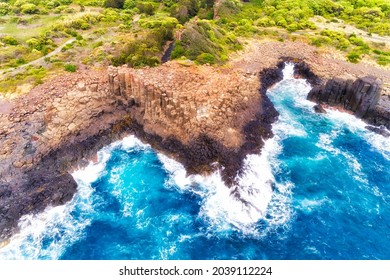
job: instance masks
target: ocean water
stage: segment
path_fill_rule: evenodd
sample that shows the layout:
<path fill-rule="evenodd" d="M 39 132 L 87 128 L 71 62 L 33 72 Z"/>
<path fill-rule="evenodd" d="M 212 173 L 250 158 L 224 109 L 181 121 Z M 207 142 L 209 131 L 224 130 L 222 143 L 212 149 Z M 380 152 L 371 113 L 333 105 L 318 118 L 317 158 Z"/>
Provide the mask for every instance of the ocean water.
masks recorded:
<path fill-rule="evenodd" d="M 313 104 L 305 99 L 310 87 L 305 80 L 293 79 L 293 65 L 286 65 L 283 80 L 267 92 L 280 114 L 279 120 L 273 125 L 274 138 L 267 140 L 261 153 L 247 156 L 243 175 L 238 179 L 239 185 L 230 190 L 224 185 L 218 172 L 206 177 L 198 176 L 187 176 L 183 167 L 175 161 L 155 152 L 151 147 L 131 136 L 103 148 L 98 155 L 99 162 L 72 173 L 78 184 L 78 192 L 67 205 L 47 209 L 41 214 L 24 216 L 20 221 L 20 232 L 11 238 L 9 244 L 0 249 L 0 259 L 286 259 L 390 259 L 390 140 L 367 130 L 363 122 L 348 114 L 330 110 L 326 115 L 313 113 Z M 231 192 L 238 192 L 247 202 L 238 201 Z"/>

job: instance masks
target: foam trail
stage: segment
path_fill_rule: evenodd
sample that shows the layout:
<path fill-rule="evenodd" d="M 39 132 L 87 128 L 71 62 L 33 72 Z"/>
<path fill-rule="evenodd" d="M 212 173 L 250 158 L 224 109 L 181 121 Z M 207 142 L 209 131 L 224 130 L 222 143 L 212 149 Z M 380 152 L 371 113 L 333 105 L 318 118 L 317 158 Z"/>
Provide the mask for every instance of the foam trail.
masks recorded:
<path fill-rule="evenodd" d="M 328 107 L 326 117 L 331 120 L 335 127 L 340 128 L 347 127 L 352 132 L 360 135 L 376 150 L 383 155 L 386 160 L 390 160 L 390 139 L 366 129 L 367 123 L 351 114 L 333 109 Z M 307 95 L 311 88 L 310 84 L 307 83 L 306 80 L 300 79 L 296 79 L 292 84 L 289 80 L 294 79 L 294 64 L 290 63 L 286 63 L 283 73 L 284 79 L 276 86 L 283 86 L 288 91 L 294 92 L 294 97 L 295 105 L 302 108 L 305 108 L 311 111 L 314 103 L 308 100 L 307 99 Z M 283 131 L 288 131 L 294 127 L 293 131 L 296 131 L 296 136 L 303 136 L 303 130 L 297 132 L 295 124 L 292 117 L 288 115 L 287 109 L 280 112 L 280 119 L 285 119 L 289 122 L 283 122 L 286 126 Z M 276 89 L 274 88 L 268 92 L 271 94 Z"/>
<path fill-rule="evenodd" d="M 265 142 L 261 155 L 255 154 L 249 155 L 244 159 L 242 175 L 237 180 L 237 185 L 230 188 L 225 185 L 218 170 L 209 176 L 194 175 L 188 176 L 183 166 L 179 163 L 159 153 L 158 157 L 169 174 L 169 178 L 166 184 L 169 188 L 175 187 L 181 192 L 192 192 L 199 196 L 202 201 L 199 216 L 207 222 L 209 231 L 229 234 L 230 230 L 236 230 L 244 234 L 248 234 L 254 236 L 259 234 L 256 228 L 258 221 L 265 218 L 268 213 L 268 207 L 274 198 L 273 187 L 275 180 L 272 169 L 274 163 L 276 166 L 276 156 L 280 151 L 280 147 L 275 139 L 270 139 Z M 276 220 L 281 221 L 282 213 L 277 213 L 277 203 L 285 203 L 285 199 L 279 198 L 273 204 L 272 212 L 275 214 L 269 216 L 269 224 L 278 224 Z M 283 191 L 277 193 L 282 196 Z M 280 188 L 285 187 L 280 185 Z"/>
<path fill-rule="evenodd" d="M 18 224 L 20 231 L 12 237 L 8 245 L 0 249 L 0 259 L 13 259 L 17 260 L 28 259 L 58 259 L 67 247 L 82 237 L 82 232 L 85 227 L 89 225 L 90 221 L 87 217 L 78 219 L 72 216 L 72 212 L 77 209 L 87 212 L 93 212 L 92 197 L 93 190 L 87 182 L 97 178 L 97 173 L 105 168 L 99 164 L 89 166 L 84 170 L 85 182 L 80 180 L 83 171 L 76 171 L 75 178 L 78 183 L 78 192 L 72 200 L 64 205 L 55 207 L 49 207 L 41 213 L 36 215 L 26 215 L 21 218 Z"/>
<path fill-rule="evenodd" d="M 193 192 L 200 196 L 202 200 L 199 216 L 208 222 L 211 232 L 228 232 L 232 230 L 237 230 L 243 234 L 260 235 L 255 225 L 261 220 L 267 220 L 268 225 L 279 225 L 286 222 L 292 214 L 289 205 L 293 184 L 289 182 L 283 183 L 275 183 L 273 170 L 278 168 L 277 156 L 281 151 L 280 141 L 289 136 L 306 136 L 305 128 L 297 122 L 292 122 L 288 112 L 282 112 L 280 120 L 274 126 L 275 137 L 267 140 L 260 154 L 249 155 L 244 159 L 242 174 L 237 180 L 237 185 L 230 188 L 225 185 L 218 170 L 209 176 L 192 175 L 188 177 L 185 170 L 181 164 L 160 154 L 158 156 L 164 167 L 170 175 L 167 183 L 167 187 L 176 187 L 180 192 L 188 191 Z M 294 79 L 294 65 L 288 63 L 283 71 L 284 81 Z M 311 89 L 305 80 L 296 80 L 294 91 L 303 90 L 305 95 Z"/>
<path fill-rule="evenodd" d="M 232 194 L 232 189 L 228 188 L 224 183 L 218 170 L 209 176 L 194 175 L 186 176 L 186 171 L 182 165 L 171 160 L 160 154 L 159 157 L 164 166 L 170 173 L 168 181 L 168 186 L 177 186 L 179 191 L 189 191 L 198 195 L 202 200 L 199 216 L 208 222 L 213 231 L 229 231 L 234 227 L 244 231 L 264 215 L 267 206 L 272 195 L 272 190 L 269 183 L 261 182 L 255 182 L 256 171 L 252 171 L 253 165 L 262 165 L 261 160 L 257 159 L 255 155 L 247 158 L 245 164 L 247 167 L 246 172 L 240 180 L 241 184 L 234 191 L 237 195 Z"/>
<path fill-rule="evenodd" d="M 327 116 L 337 128 L 341 128 L 346 127 L 354 133 L 357 133 L 363 137 L 371 147 L 383 155 L 386 160 L 390 161 L 390 138 L 387 138 L 381 135 L 366 129 L 367 124 L 363 121 L 354 116 L 354 115 L 332 109 L 328 109 Z"/>

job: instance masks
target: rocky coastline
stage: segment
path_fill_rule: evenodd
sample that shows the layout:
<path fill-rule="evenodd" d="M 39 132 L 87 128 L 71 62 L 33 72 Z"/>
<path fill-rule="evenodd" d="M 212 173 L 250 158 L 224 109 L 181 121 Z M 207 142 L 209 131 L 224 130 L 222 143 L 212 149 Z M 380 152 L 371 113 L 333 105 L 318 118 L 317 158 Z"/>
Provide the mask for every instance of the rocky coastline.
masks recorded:
<path fill-rule="evenodd" d="M 281 79 L 281 64 L 277 68 L 264 70 L 261 75 L 244 75 L 231 70 L 220 73 L 214 68 L 205 66 L 198 75 L 201 80 L 193 82 L 195 86 L 209 79 L 208 75 L 212 74 L 221 89 L 223 80 L 229 81 L 225 92 L 232 95 L 244 92 L 235 99 L 228 95 L 224 98 L 212 99 L 221 95 L 219 90 L 211 91 L 204 97 L 213 101 L 208 113 L 201 109 L 198 115 L 199 125 L 191 128 L 194 134 L 188 135 L 189 131 L 183 131 L 189 124 L 189 119 L 180 119 L 180 115 L 173 115 L 171 120 L 162 121 L 162 117 L 147 109 L 154 108 L 156 104 L 151 107 L 142 106 L 124 92 L 118 92 L 112 73 L 113 69 L 108 71 L 84 72 L 56 78 L 49 83 L 36 87 L 28 95 L 9 101 L 0 101 L 0 143 L 1 147 L 0 184 L 0 240 L 5 240 L 16 231 L 19 218 L 24 215 L 43 211 L 46 207 L 64 204 L 72 198 L 77 189 L 77 185 L 70 173 L 74 169 L 87 165 L 100 148 L 131 133 L 148 143 L 156 149 L 172 156 L 184 164 L 190 173 L 207 173 L 218 167 L 212 163 L 217 162 L 223 167 L 223 178 L 228 185 L 232 185 L 246 154 L 260 151 L 264 140 L 272 136 L 271 125 L 278 115 L 265 94 L 266 88 Z M 176 75 L 179 80 L 187 77 L 194 79 L 187 71 L 198 71 L 198 67 L 188 67 L 174 63 L 163 66 L 167 72 L 159 76 L 164 79 L 170 75 Z M 219 131 L 212 125 L 218 125 L 222 129 L 227 129 L 226 124 L 214 121 L 227 119 L 225 115 L 219 115 L 220 108 L 239 117 L 230 116 L 232 137 L 225 139 L 225 131 Z M 148 94 L 141 79 L 138 85 L 144 96 L 157 97 L 156 93 Z M 201 91 L 219 88 L 214 84 L 200 89 Z M 186 107 L 175 104 L 170 111 L 177 111 Z M 217 113 L 208 123 L 206 114 Z M 263 85 L 259 95 L 259 80 Z M 200 93 L 198 89 L 193 96 L 199 97 Z M 236 101 L 229 104 L 224 104 L 231 99 Z"/>
<path fill-rule="evenodd" d="M 216 68 L 208 66 L 183 65 L 176 62 L 169 62 L 156 68 L 134 69 L 123 67 L 105 70 L 85 71 L 58 77 L 33 89 L 29 94 L 10 101 L 0 100 L 0 241 L 6 239 L 17 230 L 17 222 L 22 215 L 40 212 L 50 205 L 54 206 L 63 204 L 71 199 L 76 191 L 77 185 L 70 173 L 74 169 L 87 165 L 100 148 L 131 133 L 147 143 L 181 162 L 189 173 L 204 174 L 221 167 L 223 180 L 231 187 L 234 183 L 246 155 L 260 151 L 265 139 L 272 137 L 272 124 L 279 116 L 265 92 L 268 88 L 282 79 L 282 70 L 285 61 L 293 61 L 296 65 L 295 69 L 296 75 L 306 78 L 314 87 L 314 91 L 319 92 L 336 71 L 348 71 L 349 64 L 339 63 L 337 69 L 323 70 L 320 65 L 326 58 L 316 53 L 308 46 L 300 53 L 294 44 L 266 43 L 257 45 L 251 45 L 241 60 L 233 60 L 229 68 Z M 371 118 L 377 119 L 389 112 L 388 104 L 383 108 L 376 104 Z M 389 82 L 385 73 L 380 79 Z M 388 92 L 386 86 L 381 94 Z"/>
<path fill-rule="evenodd" d="M 366 76 L 353 80 L 350 79 L 346 80 L 338 78 L 329 79 L 326 83 L 315 86 L 313 88 L 308 95 L 308 99 L 319 104 L 319 105 L 324 104 L 344 109 L 352 113 L 356 116 L 366 121 L 367 123 L 381 128 L 374 129 L 370 125 L 369 129 L 382 134 L 388 137 L 385 129 L 390 129 L 390 112 L 389 107 L 390 101 L 390 97 L 385 95 L 381 95 L 382 87 L 382 82 L 374 76 Z"/>

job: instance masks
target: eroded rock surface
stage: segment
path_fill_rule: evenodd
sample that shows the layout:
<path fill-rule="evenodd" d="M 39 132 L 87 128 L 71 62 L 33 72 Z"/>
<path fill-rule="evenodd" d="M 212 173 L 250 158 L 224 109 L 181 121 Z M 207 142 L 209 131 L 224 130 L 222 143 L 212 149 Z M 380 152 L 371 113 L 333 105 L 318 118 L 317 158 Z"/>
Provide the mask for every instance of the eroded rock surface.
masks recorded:
<path fill-rule="evenodd" d="M 63 204 L 71 199 L 76 191 L 77 185 L 69 173 L 75 165 L 83 162 L 87 163 L 89 158 L 98 148 L 110 143 L 113 139 L 115 126 L 122 122 L 127 112 L 116 107 L 116 100 L 108 89 L 107 76 L 105 71 L 90 73 L 81 73 L 59 77 L 47 84 L 37 87 L 28 95 L 7 102 L 7 109 L 0 111 L 0 237 L 8 236 L 22 215 L 43 210 L 46 206 Z"/>
<path fill-rule="evenodd" d="M 338 78 L 330 79 L 323 85 L 315 86 L 308 95 L 308 99 L 317 103 L 321 104 L 321 103 L 342 108 L 352 112 L 358 117 L 363 119 L 374 125 L 383 125 L 390 129 L 390 107 L 384 103 L 388 102 L 389 96 L 381 95 L 382 87 L 382 82 L 374 76 L 367 76 L 354 80 L 350 79 L 346 80 Z"/>
<path fill-rule="evenodd" d="M 22 215 L 39 212 L 49 205 L 55 206 L 69 201 L 76 191 L 77 185 L 69 173 L 78 166 L 87 164 L 97 150 L 128 133 L 132 133 L 159 150 L 171 155 L 184 164 L 190 173 L 207 173 L 218 166 L 212 164 L 216 162 L 223 166 L 223 178 L 227 184 L 232 184 L 246 154 L 260 151 L 264 139 L 272 137 L 271 124 L 278 115 L 265 94 L 265 88 L 281 78 L 280 68 L 269 69 L 262 72 L 261 83 L 258 75 L 231 69 L 219 69 L 208 66 L 184 66 L 172 61 L 157 68 L 131 69 L 126 67 L 112 68 L 107 71 L 80 72 L 59 77 L 36 88 L 28 95 L 0 104 L 0 239 L 5 238 L 12 233 Z"/>
<path fill-rule="evenodd" d="M 263 141 L 271 136 L 271 123 L 276 119 L 277 113 L 266 96 L 264 90 L 259 93 L 259 88 L 265 88 L 281 79 L 281 67 L 262 71 L 260 80 L 258 75 L 236 71 L 232 69 L 219 69 L 207 66 L 189 67 L 176 62 L 170 62 L 157 68 L 133 69 L 127 67 L 109 68 L 109 82 L 112 93 L 120 98 L 125 107 L 130 108 L 131 114 L 136 122 L 143 127 L 144 136 L 140 136 L 150 142 L 158 149 L 162 149 L 176 158 L 185 165 L 188 171 L 192 173 L 202 173 L 211 171 L 213 162 L 217 162 L 223 166 L 222 176 L 228 184 L 232 183 L 242 163 L 243 158 L 250 152 L 256 153 L 260 151 Z"/>
<path fill-rule="evenodd" d="M 281 79 L 282 57 L 287 57 L 299 65 L 296 69 L 296 74 L 306 78 L 314 85 L 319 85 L 334 77 L 353 80 L 371 74 L 383 81 L 382 95 L 374 109 L 370 105 L 360 112 L 370 112 L 367 117 L 374 125 L 389 124 L 389 89 L 390 73 L 367 65 L 353 65 L 322 53 L 315 48 L 299 42 L 257 42 L 249 45 L 237 59 L 231 59 L 231 67 L 222 68 L 185 66 L 171 61 L 160 67 L 135 70 L 127 68 L 113 68 L 108 71 L 83 71 L 58 77 L 34 89 L 27 95 L 10 101 L 0 100 L 0 240 L 9 236 L 15 228 L 21 215 L 42 211 L 46 206 L 63 204 L 71 199 L 76 190 L 76 184 L 69 172 L 78 167 L 87 164 L 98 149 L 129 133 L 133 133 L 154 147 L 180 160 L 191 173 L 210 172 L 215 161 L 224 166 L 223 177 L 228 184 L 233 184 L 243 159 L 248 153 L 259 152 L 264 140 L 272 136 L 271 125 L 278 115 L 265 93 L 267 88 Z"/>

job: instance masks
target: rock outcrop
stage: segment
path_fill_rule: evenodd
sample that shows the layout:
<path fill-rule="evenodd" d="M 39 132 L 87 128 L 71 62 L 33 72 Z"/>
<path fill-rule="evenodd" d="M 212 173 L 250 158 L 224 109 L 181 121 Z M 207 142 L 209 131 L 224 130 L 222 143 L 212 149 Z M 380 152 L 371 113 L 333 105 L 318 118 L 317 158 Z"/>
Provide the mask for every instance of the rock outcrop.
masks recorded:
<path fill-rule="evenodd" d="M 244 157 L 249 153 L 259 152 L 264 140 L 272 136 L 271 123 L 277 118 L 277 113 L 264 93 L 266 88 L 281 79 L 281 68 L 264 70 L 261 74 L 260 83 L 258 75 L 246 74 L 230 69 L 218 69 L 208 66 L 187 67 L 176 62 L 170 62 L 157 68 L 133 69 L 127 67 L 109 68 L 109 82 L 112 93 L 120 98 L 122 104 L 129 109 L 134 121 L 141 126 L 144 134 L 138 136 L 153 144 L 155 148 L 162 150 L 182 162 L 190 173 L 206 173 L 212 170 L 213 163 L 217 162 L 223 166 L 222 176 L 227 184 L 232 184 L 242 163 Z"/>
<path fill-rule="evenodd" d="M 388 104 L 384 106 L 383 105 L 386 101 L 389 102 L 389 97 L 385 95 L 381 97 L 382 83 L 379 79 L 372 76 L 368 76 L 354 80 L 346 80 L 338 78 L 329 79 L 324 85 L 315 86 L 309 93 L 307 98 L 319 104 L 325 104 L 342 108 L 352 112 L 356 116 L 365 120 L 371 124 L 376 125 L 383 125 L 390 129 L 390 112 Z"/>
<path fill-rule="evenodd" d="M 0 111 L 0 240 L 10 235 L 22 215 L 33 213 L 44 210 L 48 205 L 54 206 L 63 204 L 71 199 L 76 191 L 77 185 L 69 172 L 79 164 L 88 163 L 88 159 L 92 157 L 98 149 L 112 142 L 118 135 L 115 128 L 125 122 L 127 111 L 117 108 L 115 96 L 111 95 L 108 85 L 106 72 L 97 71 L 93 73 L 81 73 L 59 77 L 46 84 L 37 87 L 28 95 L 7 102 L 6 110 Z"/>
<path fill-rule="evenodd" d="M 295 74 L 308 79 L 314 86 L 335 76 L 345 79 L 372 74 L 384 81 L 383 93 L 375 106 L 366 103 L 367 99 L 357 96 L 352 103 L 363 104 L 357 111 L 374 125 L 389 125 L 390 72 L 367 65 L 361 66 L 338 60 L 332 56 L 319 53 L 317 49 L 301 42 L 257 41 L 246 46 L 247 51 L 231 61 L 231 67 L 222 68 L 187 66 L 169 62 L 160 67 L 134 70 L 126 67 L 109 69 L 109 74 L 105 71 L 84 71 L 59 77 L 35 88 L 28 95 L 9 101 L 0 100 L 0 242 L 14 232 L 21 215 L 39 212 L 49 205 L 60 205 L 71 199 L 76 190 L 76 184 L 69 173 L 75 168 L 87 164 L 100 148 L 132 132 L 148 143 L 181 161 L 191 173 L 209 172 L 212 168 L 212 163 L 217 162 L 224 167 L 223 174 L 225 181 L 232 184 L 246 154 L 260 151 L 264 139 L 272 136 L 271 125 L 278 115 L 265 93 L 268 87 L 282 79 L 280 57 L 288 56 L 300 64 Z M 375 96 L 374 91 L 363 85 L 360 92 L 369 91 Z M 318 99 L 325 86 L 317 88 Z M 346 88 L 346 83 L 340 83 L 340 88 Z"/>
<path fill-rule="evenodd" d="M 232 185 L 245 156 L 249 153 L 259 152 L 264 140 L 272 136 L 271 123 L 277 118 L 277 113 L 265 94 L 265 89 L 281 78 L 280 68 L 263 71 L 260 80 L 258 75 L 236 71 L 231 68 L 219 69 L 208 66 L 184 66 L 174 62 L 169 62 L 159 67 L 140 69 L 131 69 L 126 67 L 112 68 L 107 71 L 81 72 L 60 77 L 36 88 L 28 95 L 6 102 L 0 101 L 0 241 L 13 233 L 21 216 L 41 211 L 50 205 L 54 206 L 63 204 L 71 199 L 76 191 L 77 184 L 69 173 L 77 167 L 87 164 L 100 148 L 130 133 L 134 134 L 157 149 L 171 155 L 184 164 L 190 173 L 206 173 L 217 167 L 216 162 L 222 167 L 224 181 Z"/>

